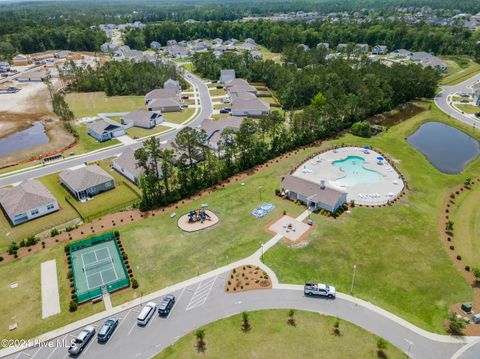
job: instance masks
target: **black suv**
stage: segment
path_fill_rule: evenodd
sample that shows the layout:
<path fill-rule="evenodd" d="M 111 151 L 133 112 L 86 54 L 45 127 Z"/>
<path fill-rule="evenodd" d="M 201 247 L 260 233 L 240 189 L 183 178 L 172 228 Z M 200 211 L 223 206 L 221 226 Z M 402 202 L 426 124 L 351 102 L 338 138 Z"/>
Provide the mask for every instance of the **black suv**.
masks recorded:
<path fill-rule="evenodd" d="M 158 312 L 160 316 L 167 317 L 169 314 L 175 302 L 175 296 L 170 294 L 166 296 L 165 296 L 160 304 L 158 308 Z"/>
<path fill-rule="evenodd" d="M 97 340 L 99 343 L 103 343 L 107 342 L 113 333 L 117 326 L 119 322 L 117 318 L 113 317 L 109 318 L 109 320 L 108 318 L 99 331 L 97 336 Z"/>

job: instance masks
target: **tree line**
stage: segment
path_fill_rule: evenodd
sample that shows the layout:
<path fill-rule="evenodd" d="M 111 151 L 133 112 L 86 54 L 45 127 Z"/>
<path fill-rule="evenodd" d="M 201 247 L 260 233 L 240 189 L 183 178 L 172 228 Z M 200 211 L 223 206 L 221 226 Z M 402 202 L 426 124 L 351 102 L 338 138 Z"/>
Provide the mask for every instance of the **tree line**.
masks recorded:
<path fill-rule="evenodd" d="M 221 134 L 218 149 L 214 150 L 207 145 L 206 131 L 187 127 L 181 130 L 176 137 L 171 148 L 162 147 L 156 138 L 149 139 L 135 154 L 138 164 L 145 172 L 140 182 L 143 193 L 140 209 L 147 209 L 166 205 L 188 197 L 233 175 L 263 163 L 286 152 L 336 135 L 358 121 L 362 121 L 373 114 L 389 110 L 399 104 L 421 97 L 433 97 L 440 76 L 434 70 L 416 65 L 388 67 L 377 63 L 359 62 L 355 64 L 342 60 L 299 66 L 293 63 L 282 65 L 269 61 L 255 61 L 247 56 L 228 55 L 217 60 L 212 59 L 208 53 L 195 57 L 195 65 L 198 71 L 215 71 L 213 75 L 218 75 L 217 69 L 223 68 L 216 63 L 231 60 L 242 66 L 237 68 L 235 63 L 228 64 L 235 68 L 240 76 L 244 76 L 252 81 L 264 81 L 275 90 L 290 111 L 272 111 L 268 116 L 258 119 L 245 118 L 237 132 L 226 128 Z"/>
<path fill-rule="evenodd" d="M 477 41 L 480 40 L 480 35 L 462 27 L 452 26 L 440 26 L 421 23 L 412 25 L 397 21 L 391 21 L 361 24 L 351 24 L 343 23 L 335 24 L 317 21 L 313 22 L 293 22 L 289 23 L 264 21 L 250 22 L 232 22 L 184 23 L 167 21 L 156 24 L 148 24 L 144 30 L 136 29 L 132 30 L 126 34 L 128 45 L 133 48 L 144 49 L 153 41 L 158 41 L 162 44 L 171 39 L 180 40 L 193 40 L 199 38 L 208 38 L 212 39 L 218 37 L 224 39 L 235 38 L 240 40 L 250 37 L 274 52 L 281 52 L 291 45 L 304 44 L 314 48 L 319 43 L 329 43 L 332 49 L 340 43 L 365 43 L 373 46 L 378 44 L 387 45 L 390 50 L 404 48 L 413 51 L 421 51 L 432 52 L 438 55 L 445 54 L 464 54 L 480 56 Z"/>
<path fill-rule="evenodd" d="M 169 79 L 173 79 L 179 81 L 184 88 L 187 84 L 174 65 L 159 63 L 142 62 L 138 63 L 130 61 L 110 61 L 101 66 L 94 67 L 88 66 L 84 67 L 76 66 L 74 62 L 69 62 L 60 75 L 69 84 L 68 89 L 71 91 L 83 92 L 104 91 L 107 96 L 122 95 L 144 95 L 150 91 L 157 88 L 162 88 L 165 81 Z"/>

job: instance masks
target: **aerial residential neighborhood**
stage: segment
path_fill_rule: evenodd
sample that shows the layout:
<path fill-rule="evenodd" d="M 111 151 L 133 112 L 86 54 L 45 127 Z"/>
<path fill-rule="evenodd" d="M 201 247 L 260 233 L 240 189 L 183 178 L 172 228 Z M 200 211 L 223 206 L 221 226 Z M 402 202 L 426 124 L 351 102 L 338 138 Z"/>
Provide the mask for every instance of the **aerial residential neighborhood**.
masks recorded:
<path fill-rule="evenodd" d="M 480 359 L 480 225 L 480 1 L 425 0 L 201 1 L 29 1 L 0 1 L 0 351 L 0 358 L 295 358 L 362 358 Z"/>

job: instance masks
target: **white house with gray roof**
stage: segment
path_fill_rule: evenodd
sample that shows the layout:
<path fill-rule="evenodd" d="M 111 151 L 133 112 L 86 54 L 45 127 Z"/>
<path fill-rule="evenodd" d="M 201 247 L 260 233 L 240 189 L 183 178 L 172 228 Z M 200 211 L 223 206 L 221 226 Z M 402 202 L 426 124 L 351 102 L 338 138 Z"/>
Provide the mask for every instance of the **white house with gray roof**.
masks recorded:
<path fill-rule="evenodd" d="M 164 121 L 162 114 L 159 112 L 153 112 L 142 110 L 135 110 L 121 116 L 121 124 L 128 128 L 133 127 L 133 126 L 143 128 L 150 129 L 160 124 Z"/>
<path fill-rule="evenodd" d="M 284 178 L 281 183 L 281 188 L 290 199 L 295 201 L 299 201 L 311 208 L 319 210 L 320 209 L 324 209 L 331 212 L 335 212 L 340 207 L 347 202 L 347 193 L 330 187 L 326 186 L 324 182 L 317 183 L 293 175 L 289 175 Z"/>
<path fill-rule="evenodd" d="M 39 181 L 34 179 L 30 179 L 23 182 L 16 187 L 8 188 L 0 188 L 0 204 L 5 214 L 13 225 L 17 225 L 54 212 L 59 210 L 60 208 L 56 199 L 48 189 Z"/>
<path fill-rule="evenodd" d="M 114 178 L 97 165 L 92 165 L 76 169 L 64 171 L 60 173 L 60 179 L 63 185 L 79 200 L 83 200 L 105 191 L 115 188 L 115 182 Z"/>
<path fill-rule="evenodd" d="M 181 86 L 179 82 L 172 79 L 169 79 L 165 81 L 163 87 L 164 89 L 173 90 L 177 92 L 178 93 L 180 93 L 181 89 Z"/>
<path fill-rule="evenodd" d="M 87 123 L 88 134 L 96 139 L 97 141 L 102 142 L 109 140 L 116 137 L 122 136 L 126 134 L 125 129 L 120 126 L 113 121 L 109 121 L 102 119 Z"/>
<path fill-rule="evenodd" d="M 267 116 L 270 110 L 270 106 L 269 104 L 259 100 L 255 95 L 247 92 L 242 93 L 235 93 L 232 98 L 231 116 Z"/>
<path fill-rule="evenodd" d="M 144 170 L 142 167 L 138 166 L 138 162 L 135 157 L 135 151 L 131 148 L 127 148 L 121 155 L 112 161 L 112 167 L 118 172 L 137 185 L 139 185 L 140 181 L 140 177 L 144 174 Z M 157 167 L 160 179 L 161 177 L 161 163 L 159 162 Z"/>
<path fill-rule="evenodd" d="M 226 129 L 230 129 L 235 132 L 239 130 L 242 123 L 244 119 L 243 117 L 236 117 L 230 116 L 225 118 L 220 118 L 216 120 L 210 119 L 205 119 L 202 123 L 200 128 L 204 130 L 207 134 L 207 145 L 215 150 L 218 149 L 218 144 L 221 138 L 222 132 Z"/>

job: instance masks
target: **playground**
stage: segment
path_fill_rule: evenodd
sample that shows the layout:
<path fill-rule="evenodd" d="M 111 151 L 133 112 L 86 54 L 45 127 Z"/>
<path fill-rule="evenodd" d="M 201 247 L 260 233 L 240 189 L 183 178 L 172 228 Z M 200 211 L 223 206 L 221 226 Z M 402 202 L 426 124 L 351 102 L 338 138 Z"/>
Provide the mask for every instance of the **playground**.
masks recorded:
<path fill-rule="evenodd" d="M 202 207 L 191 211 L 179 218 L 178 223 L 179 228 L 186 232 L 193 232 L 205 229 L 211 227 L 215 225 L 219 222 L 219 218 L 211 211 L 206 209 L 202 205 Z"/>

